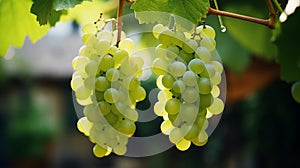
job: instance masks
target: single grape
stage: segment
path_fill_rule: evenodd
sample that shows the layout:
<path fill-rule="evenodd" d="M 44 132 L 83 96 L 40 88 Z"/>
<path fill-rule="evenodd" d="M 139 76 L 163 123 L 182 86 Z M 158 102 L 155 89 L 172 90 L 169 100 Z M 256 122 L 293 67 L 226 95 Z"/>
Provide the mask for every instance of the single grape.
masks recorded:
<path fill-rule="evenodd" d="M 183 81 L 185 85 L 190 86 L 196 86 L 197 84 L 197 77 L 195 73 L 191 71 L 186 71 L 183 76 L 182 81 Z"/>
<path fill-rule="evenodd" d="M 108 81 L 113 82 L 117 81 L 119 78 L 119 74 L 120 76 L 119 70 L 114 68 L 109 68 L 111 69 L 108 69 L 106 73 L 106 77 Z"/>
<path fill-rule="evenodd" d="M 167 73 L 167 70 L 168 62 L 163 59 L 159 58 L 155 58 L 157 59 L 154 59 L 152 66 L 152 70 L 154 73 L 154 74 L 158 75 L 162 75 Z"/>
<path fill-rule="evenodd" d="M 177 61 L 174 62 L 169 64 L 167 67 L 170 73 L 176 77 L 178 77 L 183 76 L 183 75 L 186 71 L 186 65 L 184 63 Z"/>
<path fill-rule="evenodd" d="M 79 131 L 83 133 L 87 136 L 89 136 L 90 132 L 90 128 L 91 129 L 93 125 L 87 118 L 88 117 L 83 117 L 79 119 L 77 123 L 77 127 Z"/>
<path fill-rule="evenodd" d="M 173 76 L 168 73 L 164 75 L 163 75 L 162 79 L 162 83 L 164 87 L 168 89 L 172 88 L 173 83 L 175 80 Z"/>
<path fill-rule="evenodd" d="M 133 40 L 129 39 L 131 38 L 126 38 L 122 40 L 121 40 L 119 44 L 119 48 L 122 50 L 124 50 L 128 52 L 128 53 L 132 53 L 132 52 L 134 48 L 134 44 Z"/>
<path fill-rule="evenodd" d="M 98 107 L 100 111 L 104 116 L 108 114 L 109 112 L 110 114 L 111 109 L 111 105 L 105 101 L 101 101 L 99 102 L 98 103 Z"/>
<path fill-rule="evenodd" d="M 86 87 L 83 85 L 80 86 L 76 89 L 75 94 L 76 98 L 82 100 L 88 99 L 91 95 L 91 90 Z"/>
<path fill-rule="evenodd" d="M 196 51 L 195 53 L 195 57 L 200 59 L 204 61 L 206 63 L 210 62 L 212 59 L 211 53 L 210 52 L 206 47 L 200 46 L 199 46 Z"/>
<path fill-rule="evenodd" d="M 193 103 L 199 100 L 199 93 L 196 88 L 192 87 L 186 87 L 186 88 L 182 94 L 182 98 L 185 102 L 189 103 Z"/>
<path fill-rule="evenodd" d="M 196 40 L 192 39 L 188 39 L 183 45 L 182 49 L 184 49 L 182 50 L 188 53 L 194 53 L 196 50 L 198 46 L 198 44 Z"/>
<path fill-rule="evenodd" d="M 107 101 L 109 103 L 114 103 L 118 101 L 119 97 L 119 91 L 113 88 L 111 88 L 107 89 L 104 93 L 104 97 L 105 101 Z"/>
<path fill-rule="evenodd" d="M 101 60 L 99 64 L 99 69 L 103 71 L 107 71 L 108 69 L 113 68 L 115 63 L 114 64 L 114 60 L 113 57 L 109 55 L 105 55 Z"/>
<path fill-rule="evenodd" d="M 201 74 L 205 68 L 205 64 L 204 63 L 201 59 L 195 58 L 196 59 L 192 59 L 189 63 L 188 66 L 189 70 L 190 70 L 197 74 Z"/>
<path fill-rule="evenodd" d="M 183 136 L 180 128 L 175 127 L 175 128 L 171 130 L 169 135 L 169 139 L 172 143 L 176 144 L 183 139 L 184 136 Z"/>
<path fill-rule="evenodd" d="M 206 94 L 210 93 L 210 92 L 212 89 L 212 84 L 210 80 L 210 79 L 204 77 L 200 77 L 200 79 L 199 77 L 197 82 L 198 86 L 198 90 L 200 94 Z"/>
<path fill-rule="evenodd" d="M 300 81 L 296 81 L 298 82 L 295 82 L 292 86 L 291 90 L 292 96 L 296 102 L 300 103 Z"/>
<path fill-rule="evenodd" d="M 172 88 L 172 90 L 177 93 L 183 93 L 186 87 L 183 81 L 181 80 L 177 80 L 173 83 Z"/>
<path fill-rule="evenodd" d="M 163 134 L 168 135 L 170 134 L 171 130 L 175 128 L 172 124 L 173 123 L 169 120 L 164 120 L 166 121 L 163 121 L 160 127 Z"/>
<path fill-rule="evenodd" d="M 107 154 L 107 149 L 104 147 L 97 144 L 93 147 L 93 152 L 96 157 L 100 157 L 100 158 L 105 156 L 106 152 Z"/>
<path fill-rule="evenodd" d="M 209 37 L 204 37 L 206 38 L 202 38 L 202 40 L 200 42 L 200 46 L 207 48 L 209 51 L 213 51 L 215 49 L 216 45 L 216 44 L 215 40 Z"/>
<path fill-rule="evenodd" d="M 188 149 L 190 147 L 191 143 L 192 142 L 185 139 L 183 139 L 176 144 L 176 148 L 180 150 L 180 151 L 184 151 Z"/>
<path fill-rule="evenodd" d="M 173 115 L 178 113 L 180 109 L 181 102 L 177 99 L 175 98 L 171 98 L 173 99 L 169 99 L 166 103 L 165 107 L 165 111 L 169 114 Z"/>
<path fill-rule="evenodd" d="M 137 86 L 134 91 L 133 89 L 130 93 L 133 98 L 138 101 L 141 101 L 145 99 L 146 97 L 146 92 L 144 88 L 140 86 Z"/>
<path fill-rule="evenodd" d="M 107 77 L 101 76 L 97 78 L 96 77 L 95 84 L 95 88 L 96 90 L 101 92 L 105 91 L 110 87 L 110 83 L 109 82 L 106 78 Z"/>

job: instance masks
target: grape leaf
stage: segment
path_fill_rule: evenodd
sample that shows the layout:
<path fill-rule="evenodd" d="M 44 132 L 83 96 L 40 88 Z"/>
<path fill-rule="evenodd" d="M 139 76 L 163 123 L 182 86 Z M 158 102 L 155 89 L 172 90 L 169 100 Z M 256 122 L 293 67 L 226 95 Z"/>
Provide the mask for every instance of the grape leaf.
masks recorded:
<path fill-rule="evenodd" d="M 55 26 L 55 24 L 58 20 L 59 22 L 60 15 L 66 12 L 67 11 L 60 10 L 56 11 L 54 8 L 54 0 L 33 0 L 33 4 L 31 8 L 31 13 L 35 14 L 37 17 L 37 21 L 41 24 L 39 25 L 44 25 L 48 23 L 48 20 L 51 26 Z"/>
<path fill-rule="evenodd" d="M 0 45 L 0 57 L 4 56 L 9 46 L 22 47 L 25 37 L 28 35 L 31 41 L 35 42 L 47 33 L 49 26 L 47 25 L 41 27 L 36 20 L 36 16 L 30 13 L 30 8 L 32 4 L 32 0 L 2 0 L 0 3 Z"/>
<path fill-rule="evenodd" d="M 81 3 L 86 0 L 53 0 L 53 8 L 56 10 L 65 10 L 71 8 L 72 8 L 76 5 Z M 88 0 L 86 1 L 90 1 L 92 0 Z"/>
<path fill-rule="evenodd" d="M 228 18 L 224 17 L 224 21 L 225 25 L 226 26 L 229 33 L 244 47 L 250 51 L 258 56 L 263 58 L 267 60 L 271 60 L 275 58 L 277 55 L 277 49 L 276 45 L 271 42 L 272 34 L 272 32 L 268 27 L 254 23 L 244 21 L 236 19 Z M 242 10 L 244 14 L 261 18 L 263 17 L 263 14 L 252 6 L 248 5 L 241 5 L 237 6 L 235 5 L 231 5 L 226 8 L 226 11 L 230 11 L 238 13 Z"/>
<path fill-rule="evenodd" d="M 300 65 L 299 46 L 300 42 L 299 35 L 300 25 L 299 21 L 300 17 L 300 11 L 296 11 L 296 13 L 288 17 L 287 21 L 281 24 L 282 31 L 276 42 L 276 45 L 277 43 L 279 49 L 278 60 L 280 64 L 281 68 L 281 78 L 286 81 L 289 82 L 300 80 Z"/>
<path fill-rule="evenodd" d="M 196 25 L 201 18 L 205 18 L 208 10 L 209 4 L 209 0 L 188 0 L 190 1 L 182 0 L 150 0 L 152 1 L 146 0 L 136 0 L 131 7 L 135 12 L 136 16 L 140 23 L 152 23 L 156 22 L 161 23 L 166 25 L 170 23 L 171 19 L 171 16 L 175 16 L 175 20 L 183 20 L 182 18 L 186 19 Z M 186 23 L 178 23 L 184 27 Z"/>

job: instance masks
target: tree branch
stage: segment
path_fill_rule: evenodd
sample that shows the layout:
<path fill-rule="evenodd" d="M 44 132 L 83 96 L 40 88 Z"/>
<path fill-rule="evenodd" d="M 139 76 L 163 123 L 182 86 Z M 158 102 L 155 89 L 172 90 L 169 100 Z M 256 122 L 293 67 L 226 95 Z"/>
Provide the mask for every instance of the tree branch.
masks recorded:
<path fill-rule="evenodd" d="M 116 45 L 118 46 L 119 43 L 121 39 L 122 25 L 123 27 L 122 19 L 122 15 L 125 2 L 125 0 L 119 0 L 118 12 L 117 25 L 117 33 L 118 31 L 117 37 L 117 41 Z"/>
<path fill-rule="evenodd" d="M 266 0 L 266 3 L 268 7 L 269 11 L 269 19 L 262 19 L 254 17 L 238 14 L 230 12 L 228 12 L 211 8 L 211 6 L 208 10 L 207 16 L 208 15 L 213 15 L 211 14 L 217 15 L 229 17 L 243 20 L 255 23 L 261 24 L 267 26 L 271 29 L 274 29 L 275 27 L 275 20 L 276 14 L 273 6 L 270 0 Z"/>

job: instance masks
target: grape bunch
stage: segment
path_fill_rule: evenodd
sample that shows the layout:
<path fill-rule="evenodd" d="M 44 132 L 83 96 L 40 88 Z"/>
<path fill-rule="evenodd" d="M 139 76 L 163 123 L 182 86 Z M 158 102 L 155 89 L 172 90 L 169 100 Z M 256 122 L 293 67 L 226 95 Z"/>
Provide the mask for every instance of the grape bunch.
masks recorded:
<path fill-rule="evenodd" d="M 158 76 L 157 81 L 157 85 L 160 90 L 158 94 L 158 101 L 154 107 L 154 112 L 159 116 L 163 117 L 164 120 L 161 125 L 161 131 L 165 134 L 169 136 L 169 140 L 176 145 L 179 150 L 183 151 L 188 149 L 192 143 L 197 146 L 202 146 L 206 144 L 208 137 L 206 130 L 208 126 L 208 119 L 213 115 L 218 115 L 224 110 L 224 102 L 219 98 L 220 90 L 218 86 L 221 82 L 222 78 L 223 66 L 218 60 L 218 55 L 216 50 L 215 33 L 214 29 L 207 25 L 198 26 L 193 33 L 186 33 L 176 30 L 170 30 L 168 27 L 158 24 L 153 27 L 153 34 L 158 40 L 160 44 L 156 47 L 155 52 L 156 57 L 153 62 L 152 67 L 153 72 Z"/>
<path fill-rule="evenodd" d="M 133 135 L 136 129 L 135 123 L 138 118 L 138 112 L 135 110 L 136 102 L 141 101 L 146 97 L 146 93 L 138 78 L 141 74 L 141 69 L 144 61 L 140 58 L 131 56 L 134 46 L 133 40 L 126 38 L 125 34 L 122 30 L 120 41 L 117 45 L 118 35 L 118 31 L 114 29 L 115 19 L 100 19 L 93 23 L 86 24 L 82 29 L 83 33 L 82 39 L 83 45 L 79 50 L 79 54 L 73 59 L 72 66 L 75 71 L 72 76 L 71 87 L 75 94 L 77 102 L 84 107 L 83 110 L 84 117 L 80 118 L 77 124 L 78 129 L 87 136 L 88 136 L 91 142 L 95 143 L 93 150 L 95 156 L 100 157 L 106 156 L 113 152 L 118 155 L 124 155 L 127 150 L 126 146 L 129 137 Z"/>

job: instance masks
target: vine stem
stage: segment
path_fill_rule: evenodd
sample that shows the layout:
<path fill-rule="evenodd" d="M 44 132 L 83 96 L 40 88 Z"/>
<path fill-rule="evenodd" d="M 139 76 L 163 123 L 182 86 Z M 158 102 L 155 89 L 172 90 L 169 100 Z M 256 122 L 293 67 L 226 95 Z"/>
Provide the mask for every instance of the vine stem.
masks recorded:
<path fill-rule="evenodd" d="M 122 17 L 124 5 L 126 0 L 119 0 L 118 12 L 117 25 L 117 41 L 116 45 L 118 46 L 120 41 L 121 41 L 121 35 L 123 23 L 122 22 Z"/>
<path fill-rule="evenodd" d="M 275 19 L 276 15 L 275 10 L 272 4 L 271 0 L 266 0 L 266 3 L 268 7 L 269 11 L 269 18 L 267 19 L 262 19 L 245 15 L 238 14 L 230 12 L 214 9 L 210 7 L 209 7 L 207 15 L 211 15 L 212 14 L 221 16 L 225 16 L 234 18 L 239 19 L 256 23 L 261 24 L 267 26 L 271 29 L 274 29 L 275 27 Z"/>

